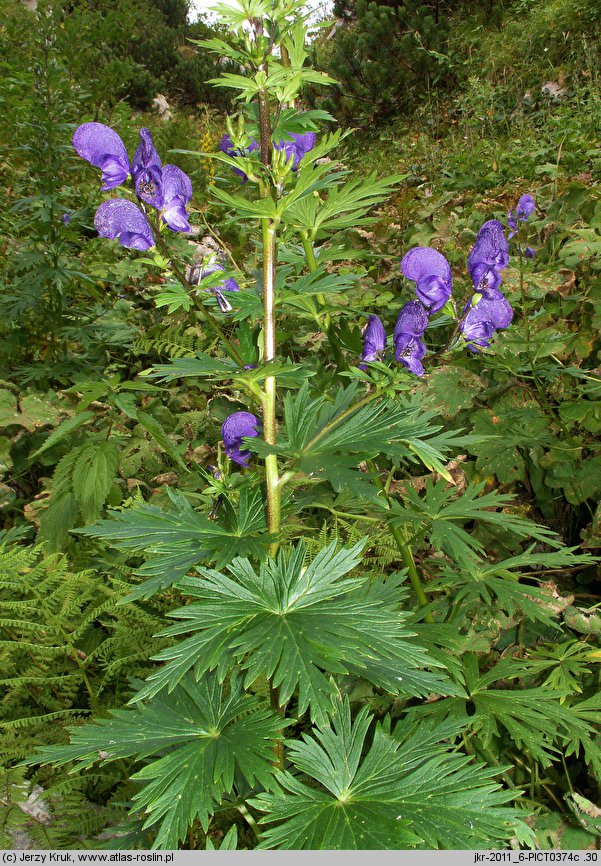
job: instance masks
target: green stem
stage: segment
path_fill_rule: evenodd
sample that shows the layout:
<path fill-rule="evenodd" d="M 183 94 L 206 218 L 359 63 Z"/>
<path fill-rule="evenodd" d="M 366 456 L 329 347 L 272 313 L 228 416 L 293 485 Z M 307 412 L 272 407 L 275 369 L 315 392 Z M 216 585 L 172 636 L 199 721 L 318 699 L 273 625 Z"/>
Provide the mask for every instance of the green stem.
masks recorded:
<path fill-rule="evenodd" d="M 285 718 L 285 708 L 280 706 L 278 689 L 276 688 L 270 683 L 270 703 L 272 711 L 276 713 L 283 718 Z M 282 771 L 284 768 L 284 744 L 283 739 L 276 741 L 274 748 L 275 756 L 275 766 Z"/>
<path fill-rule="evenodd" d="M 394 539 L 400 554 L 403 563 L 407 570 L 409 578 L 419 604 L 423 607 L 427 606 L 430 602 L 425 591 L 420 577 L 416 567 L 414 557 L 401 528 L 388 523 L 388 527 Z M 392 499 L 380 477 L 377 468 L 374 463 L 368 460 L 368 464 L 374 476 L 376 484 L 382 492 L 390 509 L 392 506 Z M 431 614 L 427 613 L 424 617 L 425 622 L 432 624 L 435 622 Z"/>
<path fill-rule="evenodd" d="M 274 271 L 275 259 L 275 229 L 270 219 L 263 221 L 263 287 L 264 317 L 263 332 L 264 336 L 263 359 L 266 362 L 274 359 L 276 346 L 275 335 L 275 316 L 274 311 L 275 277 Z M 269 454 L 265 459 L 267 502 L 268 529 L 271 534 L 278 535 L 280 530 L 281 522 L 280 510 L 281 506 L 277 454 Z M 263 419 L 264 437 L 267 444 L 276 445 L 276 397 L 277 385 L 275 376 L 269 376 L 264 381 Z M 270 550 L 272 557 L 277 552 L 278 542 L 274 541 Z"/>
<path fill-rule="evenodd" d="M 251 828 L 256 838 L 259 843 L 261 840 L 261 833 L 257 823 L 247 808 L 244 804 L 241 804 L 236 807 L 239 813 L 240 813 Z"/>
<path fill-rule="evenodd" d="M 346 365 L 336 333 L 332 325 L 330 314 L 326 312 L 324 316 L 325 329 L 331 346 L 334 353 L 339 370 L 346 370 Z M 309 272 L 314 272 L 318 267 L 312 244 L 308 236 L 307 232 L 303 230 L 300 233 L 302 245 L 305 253 Z M 318 303 L 322 308 L 326 306 L 326 300 L 323 293 L 318 293 L 316 296 Z"/>
<path fill-rule="evenodd" d="M 275 297 L 276 223 L 270 218 L 261 219 L 262 226 L 263 256 L 263 361 L 268 362 L 276 358 L 275 311 Z M 267 511 L 268 532 L 274 536 L 279 535 L 281 524 L 281 505 L 277 454 L 269 454 L 265 459 Z M 275 376 L 268 376 L 264 383 L 263 416 L 263 433 L 265 441 L 271 445 L 276 445 L 276 401 L 277 385 Z M 271 130 L 268 99 L 265 91 L 261 90 L 259 96 L 260 142 L 261 161 L 269 169 L 271 154 Z M 275 557 L 279 544 L 276 537 L 270 548 L 270 555 Z"/>

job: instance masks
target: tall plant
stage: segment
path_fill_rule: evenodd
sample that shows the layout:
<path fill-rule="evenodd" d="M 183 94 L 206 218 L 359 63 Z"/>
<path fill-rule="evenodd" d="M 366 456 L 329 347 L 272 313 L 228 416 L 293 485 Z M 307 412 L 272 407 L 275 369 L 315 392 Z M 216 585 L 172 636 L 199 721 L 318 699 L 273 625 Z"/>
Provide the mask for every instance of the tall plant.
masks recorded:
<path fill-rule="evenodd" d="M 73 138 L 78 153 L 102 171 L 107 192 L 133 177 L 133 194 L 101 203 L 95 221 L 100 234 L 142 252 L 166 274 L 156 302 L 173 312 L 198 313 L 206 324 L 206 351 L 153 369 L 157 381 L 202 380 L 240 405 L 222 424 L 225 459 L 199 473 L 201 507 L 197 511 L 183 493 L 172 490 L 170 511 L 140 502 L 78 532 L 144 559 L 129 598 L 143 598 L 171 587 L 185 600 L 162 635 L 174 641 L 156 657 L 162 663 L 135 694 L 132 707 L 73 730 L 71 745 L 43 750 L 42 759 L 83 768 L 124 759 L 139 787 L 130 807 L 157 849 L 202 844 L 227 831 L 224 844 L 264 848 L 480 848 L 531 839 L 518 809 L 507 805 L 520 791 L 497 757 L 506 741 L 547 767 L 562 748 L 601 766 L 601 754 L 592 736 L 599 705 L 594 699 L 574 703 L 564 689 L 510 688 L 525 671 L 517 659 L 498 660 L 493 617 L 508 630 L 521 623 L 550 628 L 557 608 L 531 574 L 592 561 L 569 550 L 549 531 L 511 510 L 511 497 L 458 478 L 447 457 L 465 439 L 441 431 L 433 410 L 415 399 L 413 385 L 431 364 L 456 352 L 488 350 L 496 330 L 510 326 L 512 311 L 499 288 L 509 249 L 500 222 L 490 219 L 482 228 L 468 262 L 472 286 L 465 301 L 453 300 L 451 270 L 443 255 L 427 247 L 410 250 L 400 264 L 416 296 L 392 312 L 395 362 L 386 361 L 387 323 L 363 310 L 348 230 L 370 222 L 369 210 L 391 194 L 400 177 L 352 179 L 331 155 L 344 134 L 319 131 L 328 115 L 296 106 L 302 86 L 329 80 L 306 65 L 307 18 L 299 0 L 239 0 L 238 7 L 217 7 L 232 36 L 199 44 L 245 67 L 246 75 L 226 73 L 213 83 L 236 90 L 240 106 L 216 157 L 244 182 L 234 193 L 218 184 L 213 192 L 231 218 L 247 226 L 261 265 L 254 288 L 247 268 L 212 258 L 195 260 L 174 235 L 188 230 L 189 178 L 174 165 L 163 165 L 146 129 L 132 161 L 116 133 L 98 123 L 83 124 Z M 512 552 L 488 560 L 480 529 L 501 531 Z M 445 348 L 428 358 L 424 332 L 434 324 L 446 333 Z M 318 336 L 303 354 L 293 336 L 309 323 Z M 544 552 L 519 547 L 524 539 L 538 543 Z M 366 318 L 359 366 L 361 343 L 355 323 Z M 481 671 L 476 650 L 489 652 Z"/>

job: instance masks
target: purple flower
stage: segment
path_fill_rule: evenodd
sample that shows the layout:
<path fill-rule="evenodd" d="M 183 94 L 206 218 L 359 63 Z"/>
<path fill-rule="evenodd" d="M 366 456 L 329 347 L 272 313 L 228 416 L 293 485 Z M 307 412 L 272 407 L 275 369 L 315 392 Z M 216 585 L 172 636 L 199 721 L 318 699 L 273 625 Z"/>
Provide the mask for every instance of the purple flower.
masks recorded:
<path fill-rule="evenodd" d="M 276 150 L 284 150 L 287 160 L 293 159 L 292 169 L 296 170 L 304 155 L 314 147 L 316 142 L 316 132 L 297 133 L 289 133 L 289 139 L 279 141 L 273 145 Z"/>
<path fill-rule="evenodd" d="M 254 414 L 244 411 L 240 411 L 232 414 L 225 420 L 222 426 L 222 437 L 226 453 L 231 460 L 243 466 L 248 466 L 250 457 L 250 451 L 241 448 L 243 437 L 254 437 L 258 436 L 258 429 L 259 422 Z"/>
<path fill-rule="evenodd" d="M 259 149 L 259 145 L 257 141 L 252 138 L 246 149 L 244 150 L 235 147 L 229 134 L 225 134 L 221 139 L 219 143 L 219 149 L 227 155 L 230 156 L 245 156 L 246 154 Z M 246 183 L 248 179 L 247 175 L 241 170 L 237 168 L 232 169 L 241 179 L 242 184 Z"/>
<path fill-rule="evenodd" d="M 70 224 L 71 220 L 70 213 L 66 212 L 61 216 L 61 220 L 64 225 L 67 226 Z"/>
<path fill-rule="evenodd" d="M 516 216 L 519 221 L 526 222 L 534 212 L 536 207 L 533 197 L 529 194 L 523 194 L 519 200 L 516 209 Z"/>
<path fill-rule="evenodd" d="M 407 302 L 400 312 L 395 325 L 393 336 L 396 360 L 406 366 L 410 371 L 419 376 L 424 375 L 424 369 L 421 360 L 426 353 L 426 346 L 421 338 L 428 324 L 428 314 L 419 300 Z"/>
<path fill-rule="evenodd" d="M 75 131 L 72 141 L 75 151 L 86 161 L 102 170 L 103 191 L 107 191 L 123 183 L 130 173 L 130 164 L 126 149 L 119 135 L 111 128 L 103 124 L 95 122 L 90 122 L 79 126 Z"/>
<path fill-rule="evenodd" d="M 426 311 L 420 301 L 414 300 L 406 303 L 401 310 L 397 319 L 394 330 L 393 338 L 396 342 L 397 335 L 406 334 L 413 336 L 422 336 L 428 324 L 428 316 Z"/>
<path fill-rule="evenodd" d="M 223 294 L 223 291 L 238 292 L 240 288 L 237 282 L 232 278 L 227 278 L 217 285 L 212 287 L 207 290 L 213 293 L 217 301 L 222 312 L 228 312 L 232 310 L 231 304 L 227 300 Z M 218 271 L 226 271 L 222 265 L 216 263 L 205 265 L 198 263 L 188 270 L 188 280 L 193 285 L 197 285 L 206 277 Z"/>
<path fill-rule="evenodd" d="M 379 360 L 381 353 L 385 350 L 386 344 L 386 333 L 383 325 L 380 319 L 377 315 L 371 315 L 368 319 L 366 324 L 362 332 L 363 340 L 363 350 L 361 356 L 361 362 L 369 362 Z M 367 369 L 365 363 L 361 363 L 358 368 L 363 370 Z"/>
<path fill-rule="evenodd" d="M 483 224 L 479 231 L 474 245 L 468 257 L 468 267 L 475 291 L 490 299 L 500 296 L 499 287 L 501 283 L 500 271 L 506 267 L 509 261 L 508 245 L 501 222 L 497 220 L 489 220 Z"/>
<path fill-rule="evenodd" d="M 525 256 L 528 258 L 533 259 L 536 255 L 535 251 L 532 247 L 528 246 L 527 246 L 524 251 Z"/>
<path fill-rule="evenodd" d="M 515 213 L 509 211 L 507 221 L 509 229 L 510 227 L 509 240 L 517 233 L 517 222 L 526 222 L 535 210 L 536 206 L 533 197 L 529 194 L 523 194 L 520 198 L 516 207 Z"/>
<path fill-rule="evenodd" d="M 121 246 L 144 251 L 154 246 L 154 238 L 146 217 L 134 203 L 123 199 L 111 199 L 100 205 L 95 215 L 94 224 L 100 236 L 112 239 L 119 238 Z"/>
<path fill-rule="evenodd" d="M 470 308 L 466 307 L 467 313 L 461 326 L 461 330 L 469 349 L 476 352 L 480 350 L 476 347 L 488 347 L 495 331 L 507 328 L 513 319 L 513 309 L 507 300 L 499 294 L 499 296 L 491 299 L 483 298 L 474 306 Z"/>
<path fill-rule="evenodd" d="M 192 197 L 192 185 L 189 177 L 176 166 L 171 164 L 163 166 L 161 180 L 161 211 L 163 220 L 171 230 L 190 232 L 191 227 L 188 221 L 188 215 L 185 207 Z"/>
<path fill-rule="evenodd" d="M 442 309 L 450 297 L 452 289 L 452 277 L 450 265 L 444 256 L 434 249 L 427 247 L 417 247 L 410 250 L 403 258 L 401 262 L 401 269 L 405 277 L 416 283 L 416 293 L 419 300 L 429 310 L 430 314 L 437 312 Z"/>
<path fill-rule="evenodd" d="M 162 207 L 162 163 L 154 145 L 151 132 L 146 128 L 142 128 L 139 134 L 141 140 L 132 161 L 132 175 L 137 196 L 144 202 L 157 209 Z"/>
<path fill-rule="evenodd" d="M 162 219 L 172 231 L 191 231 L 186 206 L 192 196 L 192 185 L 189 177 L 175 165 L 162 165 L 154 144 L 152 135 L 148 129 L 144 128 L 140 130 L 140 141 L 132 162 L 132 174 L 138 198 L 161 212 Z"/>

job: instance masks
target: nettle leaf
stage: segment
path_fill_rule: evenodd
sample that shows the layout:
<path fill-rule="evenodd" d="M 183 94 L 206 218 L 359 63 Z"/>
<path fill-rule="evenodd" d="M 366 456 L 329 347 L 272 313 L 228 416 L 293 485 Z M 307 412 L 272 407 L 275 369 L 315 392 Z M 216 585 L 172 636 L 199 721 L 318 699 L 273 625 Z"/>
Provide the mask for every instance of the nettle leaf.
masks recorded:
<path fill-rule="evenodd" d="M 485 437 L 482 445 L 470 448 L 471 452 L 477 454 L 477 467 L 483 475 L 494 474 L 502 484 L 526 479 L 526 471 L 523 452 L 542 444 L 550 443 L 553 438 L 545 412 L 534 401 L 526 402 L 518 395 L 506 395 L 495 403 L 493 408 L 476 411 L 472 416 L 474 432 L 478 435 Z"/>
<path fill-rule="evenodd" d="M 77 460 L 73 466 L 72 483 L 74 496 L 79 506 L 82 518 L 85 523 L 95 519 L 104 503 L 113 484 L 117 467 L 119 462 L 119 450 L 115 443 L 110 441 L 100 442 L 95 442 L 87 444 L 80 449 Z"/>
<path fill-rule="evenodd" d="M 184 840 L 193 821 L 199 820 L 206 833 L 212 815 L 224 796 L 232 791 L 236 772 L 240 773 L 251 787 L 257 784 L 269 790 L 273 785 L 273 749 L 282 729 L 287 723 L 265 706 L 259 698 L 244 693 L 239 680 L 233 677 L 225 688 L 213 675 L 206 675 L 198 682 L 186 677 L 172 694 L 165 693 L 146 704 L 127 710 L 111 710 L 111 716 L 72 730 L 70 745 L 42 748 L 30 763 L 75 764 L 72 772 L 130 757 L 140 760 L 155 758 L 131 777 L 142 784 L 141 790 L 133 796 L 133 811 L 142 810 L 148 815 L 143 828 L 157 827 L 157 834 L 152 848 L 174 849 Z"/>
<path fill-rule="evenodd" d="M 179 588 L 197 600 L 170 614 L 182 622 L 163 631 L 163 635 L 192 635 L 156 657 L 167 664 L 151 675 L 136 700 L 153 694 L 165 687 L 172 689 L 192 666 L 199 672 L 219 667 L 223 674 L 236 663 L 246 672 L 246 686 L 263 676 L 272 680 L 282 705 L 296 695 L 299 715 L 310 709 L 311 718 L 324 724 L 336 686 L 329 675 L 355 673 L 394 693 L 429 694 L 432 674 L 420 678 L 420 669 L 432 664 L 430 659 L 404 626 L 406 615 L 398 609 L 400 582 L 390 578 L 385 588 L 383 578 L 368 580 L 363 575 L 347 576 L 359 563 L 363 542 L 337 551 L 335 542 L 325 546 L 305 568 L 306 549 L 304 543 L 263 563 L 258 574 L 247 559 L 235 559 L 228 568 L 229 576 L 206 568 L 198 569 L 201 576 L 180 581 Z"/>
<path fill-rule="evenodd" d="M 472 407 L 475 395 L 484 390 L 485 384 L 482 378 L 466 369 L 458 366 L 444 366 L 432 371 L 423 384 L 429 399 L 443 418 L 448 419 L 455 417 L 462 409 Z"/>
<path fill-rule="evenodd" d="M 169 438 L 169 436 L 154 416 L 142 411 L 137 411 L 137 421 L 166 454 L 185 472 L 190 471 L 183 459 L 177 445 Z"/>
<path fill-rule="evenodd" d="M 225 501 L 218 520 L 211 520 L 195 511 L 182 493 L 167 489 L 173 508 L 169 512 L 153 505 L 142 503 L 121 511 L 110 511 L 108 519 L 99 521 L 92 526 L 77 530 L 79 534 L 108 541 L 119 550 L 144 553 L 148 559 L 136 573 L 147 580 L 133 590 L 127 600 L 146 598 L 178 581 L 194 565 L 204 560 L 213 561 L 221 567 L 237 556 L 248 555 L 263 558 L 270 540 L 266 532 L 264 508 L 260 490 L 242 488 L 237 508 Z"/>
<path fill-rule="evenodd" d="M 493 843 L 507 840 L 521 823 L 515 811 L 503 807 L 513 794 L 502 790 L 489 769 L 472 763 L 469 757 L 456 752 L 446 740 L 456 737 L 457 727 L 449 724 L 436 726 L 428 722 L 417 725 L 399 724 L 391 735 L 377 724 L 370 745 L 366 741 L 371 721 L 368 708 L 364 707 L 352 722 L 349 703 L 347 699 L 331 712 L 331 720 L 312 735 L 303 734 L 303 741 L 287 741 L 291 770 L 276 774 L 281 790 L 260 794 L 249 802 L 266 815 L 260 823 L 266 827 L 260 848 L 296 849 L 393 850 L 423 847 L 422 842 L 433 848 L 466 849 L 497 847 Z"/>

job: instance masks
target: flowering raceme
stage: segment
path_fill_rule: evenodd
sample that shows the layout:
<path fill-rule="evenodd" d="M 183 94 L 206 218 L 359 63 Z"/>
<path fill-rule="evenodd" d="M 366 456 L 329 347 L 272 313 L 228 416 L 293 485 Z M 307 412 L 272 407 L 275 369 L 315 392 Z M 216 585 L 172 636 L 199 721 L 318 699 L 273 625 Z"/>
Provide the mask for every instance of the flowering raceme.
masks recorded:
<path fill-rule="evenodd" d="M 508 211 L 507 223 L 510 230 L 509 240 L 515 235 L 518 229 L 517 222 L 526 222 L 535 211 L 536 207 L 533 197 L 529 194 L 523 194 L 520 198 L 516 207 L 515 212 Z"/>
<path fill-rule="evenodd" d="M 259 422 L 256 416 L 251 413 L 244 411 L 239 411 L 228 416 L 223 423 L 222 428 L 222 437 L 226 453 L 233 462 L 246 467 L 249 465 L 250 455 L 250 451 L 242 448 L 242 439 L 245 437 L 254 437 L 258 436 L 258 428 Z"/>
<path fill-rule="evenodd" d="M 80 125 L 73 135 L 73 145 L 77 153 L 88 162 L 102 170 L 103 191 L 109 190 L 123 183 L 131 173 L 136 195 L 143 208 L 126 199 L 113 199 L 103 203 L 97 211 L 94 222 L 101 236 L 113 239 L 118 238 L 122 246 L 145 251 L 156 243 L 144 206 L 149 206 L 158 211 L 163 222 L 173 231 L 191 231 L 186 207 L 192 196 L 192 186 L 189 177 L 175 165 L 162 165 L 149 130 L 145 128 L 140 130 L 140 143 L 130 165 L 126 149 L 119 135 L 112 129 L 100 123 L 93 122 Z"/>
<path fill-rule="evenodd" d="M 489 220 L 483 224 L 479 231 L 474 245 L 468 257 L 468 268 L 475 291 L 490 299 L 500 296 L 501 272 L 507 265 L 509 261 L 508 243 L 505 237 L 503 226 L 499 220 Z"/>
<path fill-rule="evenodd" d="M 508 243 L 505 237 L 502 224 L 497 220 L 491 220 L 484 223 L 477 235 L 476 241 L 468 259 L 468 266 L 476 294 L 464 309 L 464 317 L 460 324 L 460 330 L 470 351 L 479 352 L 481 347 L 487 348 L 495 331 L 506 328 L 512 322 L 513 312 L 511 306 L 500 290 L 502 280 L 500 272 L 509 263 Z M 521 200 L 530 199 L 530 196 L 523 196 Z"/>

